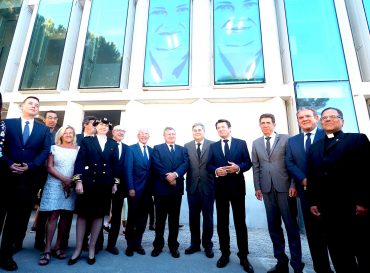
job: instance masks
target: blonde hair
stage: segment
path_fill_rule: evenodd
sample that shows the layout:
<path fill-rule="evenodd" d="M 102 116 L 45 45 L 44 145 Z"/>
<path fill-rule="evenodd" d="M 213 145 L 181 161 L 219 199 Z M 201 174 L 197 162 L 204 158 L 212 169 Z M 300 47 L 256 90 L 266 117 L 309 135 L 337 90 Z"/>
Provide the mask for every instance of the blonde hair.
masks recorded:
<path fill-rule="evenodd" d="M 62 143 L 62 137 L 66 130 L 68 129 L 72 129 L 73 133 L 73 145 L 77 145 L 76 139 L 76 135 L 75 130 L 72 126 L 68 125 L 64 125 L 66 126 L 62 126 L 57 132 L 55 136 L 55 144 L 57 145 L 61 145 Z"/>

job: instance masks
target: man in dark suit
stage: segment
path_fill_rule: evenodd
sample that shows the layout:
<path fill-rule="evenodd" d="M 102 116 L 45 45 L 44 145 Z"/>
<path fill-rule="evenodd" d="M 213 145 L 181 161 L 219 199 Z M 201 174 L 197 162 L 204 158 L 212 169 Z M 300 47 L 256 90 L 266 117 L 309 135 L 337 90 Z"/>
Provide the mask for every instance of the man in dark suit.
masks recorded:
<path fill-rule="evenodd" d="M 186 179 L 186 187 L 189 209 L 189 220 L 191 236 L 191 245 L 185 250 L 185 254 L 192 254 L 200 250 L 201 241 L 206 253 L 207 258 L 214 258 L 212 236 L 213 238 L 213 224 L 214 192 L 214 181 L 212 173 L 208 172 L 206 165 L 208 161 L 209 147 L 213 142 L 204 138 L 205 130 L 203 123 L 196 123 L 192 126 L 193 140 L 185 144 L 189 157 L 189 167 Z M 201 213 L 203 217 L 203 227 L 202 240 L 201 240 L 200 229 L 200 223 Z"/>
<path fill-rule="evenodd" d="M 7 192 L 7 205 L 6 209 L 7 215 L 5 222 L 4 227 L 0 251 L 0 267 L 8 271 L 13 271 L 17 270 L 18 266 L 12 258 L 13 254 L 13 246 L 26 230 L 30 215 L 35 201 L 36 193 L 38 189 L 38 172 L 44 165 L 50 151 L 50 130 L 44 125 L 34 121 L 39 109 L 39 99 L 30 95 L 23 101 L 21 118 L 5 120 L 7 130 L 5 140 L 5 145 L 2 159 L 8 168 L 3 181 L 2 190 Z"/>
<path fill-rule="evenodd" d="M 117 192 L 114 194 L 112 194 L 111 213 L 110 223 L 111 225 L 108 236 L 108 241 L 106 249 L 109 252 L 114 255 L 118 255 L 119 251 L 116 245 L 117 240 L 119 233 L 121 225 L 121 216 L 124 199 L 127 195 L 125 186 L 124 171 L 124 163 L 127 151 L 129 146 L 122 142 L 124 138 L 125 134 L 125 128 L 121 125 L 117 125 L 112 129 L 113 140 L 117 142 L 118 146 L 118 156 L 119 160 L 118 164 L 119 174 L 119 178 L 121 182 L 117 187 Z M 97 249 L 102 248 L 104 238 L 102 229 L 97 243 Z"/>
<path fill-rule="evenodd" d="M 145 256 L 145 252 L 141 244 L 144 231 L 145 231 L 147 219 L 148 219 L 149 205 L 152 200 L 152 187 L 150 179 L 151 167 L 150 169 L 151 161 L 150 157 L 152 156 L 153 149 L 147 145 L 149 138 L 149 131 L 143 128 L 138 131 L 138 143 L 130 146 L 126 154 L 125 163 L 125 175 L 126 185 L 128 192 L 128 215 L 125 235 L 127 242 L 126 256 L 133 256 L 134 251 Z"/>
<path fill-rule="evenodd" d="M 180 254 L 178 250 L 179 244 L 177 240 L 179 228 L 179 219 L 182 197 L 184 190 L 184 175 L 187 171 L 189 165 L 188 160 L 189 160 L 187 150 L 182 146 L 175 144 L 176 138 L 176 131 L 171 127 L 164 128 L 164 135 L 165 143 L 154 146 L 152 160 L 154 191 L 154 195 L 156 214 L 156 220 L 155 239 L 153 243 L 154 248 L 151 254 L 154 258 L 159 255 L 164 245 L 164 232 L 166 220 L 168 215 L 168 225 L 169 231 L 168 240 L 168 244 L 172 257 L 179 258 Z"/>
<path fill-rule="evenodd" d="M 363 273 L 370 272 L 369 260 L 370 254 L 369 217 L 370 185 L 367 171 L 369 167 L 370 143 L 366 135 L 357 133 L 343 133 L 342 128 L 344 123 L 342 110 L 330 107 L 322 110 L 321 123 L 326 136 L 311 146 L 308 161 L 308 184 L 307 188 L 310 199 L 312 213 L 322 221 L 332 262 L 337 273 L 348 272 L 354 273 L 359 272 Z"/>
<path fill-rule="evenodd" d="M 302 133 L 288 139 L 285 161 L 288 172 L 294 180 L 300 202 L 300 205 L 304 221 L 307 238 L 312 259 L 315 272 L 322 273 L 331 273 L 330 263 L 328 253 L 327 245 L 324 236 L 321 236 L 321 221 L 313 216 L 310 211 L 310 207 L 307 198 L 308 198 L 306 190 L 307 184 L 307 156 L 311 145 L 324 137 L 324 133 L 322 129 L 318 128 L 317 125 L 319 118 L 316 110 L 309 108 L 300 108 L 297 113 L 297 120 Z"/>
<path fill-rule="evenodd" d="M 216 265 L 220 268 L 224 267 L 229 263 L 230 249 L 229 224 L 229 208 L 231 203 L 233 214 L 234 222 L 237 238 L 237 243 L 239 251 L 238 256 L 241 264 L 246 272 L 253 273 L 254 270 L 247 257 L 249 253 L 247 227 L 245 221 L 245 181 L 243 173 L 250 169 L 252 165 L 249 154 L 246 141 L 231 137 L 231 125 L 229 121 L 224 119 L 219 119 L 215 124 L 218 134 L 221 138 L 221 140 L 210 145 L 209 157 L 207 165 L 207 170 L 214 176 L 215 182 L 215 192 L 217 215 L 217 230 L 219 238 L 220 248 L 222 254 Z"/>
<path fill-rule="evenodd" d="M 286 146 L 289 136 L 282 134 L 278 134 L 274 132 L 275 124 L 275 117 L 271 114 L 262 114 L 259 119 L 259 123 L 263 136 L 253 141 L 252 152 L 253 174 L 256 198 L 264 201 L 265 206 L 269 232 L 273 246 L 274 256 L 277 260 L 277 264 L 267 272 L 272 273 L 289 273 L 289 268 L 288 264 L 289 260 L 285 252 L 285 241 L 281 221 L 283 220 L 287 234 L 291 258 L 290 264 L 293 268 L 295 273 L 302 273 L 304 265 L 302 261 L 301 243 L 300 238 L 299 229 L 296 217 L 296 191 L 294 182 L 290 177 L 287 171 L 284 160 L 285 156 Z"/>

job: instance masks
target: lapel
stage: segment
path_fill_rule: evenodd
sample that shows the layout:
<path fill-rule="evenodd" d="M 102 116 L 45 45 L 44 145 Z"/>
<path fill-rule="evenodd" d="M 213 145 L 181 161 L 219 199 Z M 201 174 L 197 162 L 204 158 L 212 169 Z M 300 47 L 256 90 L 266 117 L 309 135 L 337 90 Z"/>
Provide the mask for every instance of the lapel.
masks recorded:
<path fill-rule="evenodd" d="M 297 151 L 303 156 L 301 157 L 306 157 L 306 152 L 304 148 L 304 133 L 300 133 L 298 139 L 299 144 L 298 147 L 299 150 Z M 316 138 L 317 140 L 317 135 L 315 135 L 314 142 L 315 140 Z"/>
<path fill-rule="evenodd" d="M 144 159 L 144 157 L 143 153 L 139 144 L 137 142 L 135 149 L 136 155 L 137 153 L 137 158 L 138 158 L 141 165 L 145 167 L 146 167 L 147 164 L 146 163 Z M 149 156 L 149 150 L 147 146 L 146 149 L 147 147 L 147 152 Z"/>
<path fill-rule="evenodd" d="M 208 140 L 204 139 L 203 146 L 201 152 L 200 160 L 201 162 L 203 158 L 205 153 L 206 153 L 209 148 L 210 144 L 209 144 Z M 195 152 L 195 153 L 197 157 L 196 149 Z"/>
<path fill-rule="evenodd" d="M 102 151 L 98 140 L 96 136 L 95 135 L 92 139 L 93 144 L 96 150 L 100 156 L 104 158 L 103 153 L 103 151 Z M 105 148 L 104 149 L 105 151 Z"/>
<path fill-rule="evenodd" d="M 237 146 L 237 141 L 233 138 L 231 138 L 231 144 L 229 148 L 230 150 L 230 157 L 229 159 L 232 163 L 233 161 L 232 159 L 234 154 L 236 154 L 237 148 L 238 144 Z"/>
<path fill-rule="evenodd" d="M 325 153 L 329 153 L 335 146 L 341 142 L 345 135 L 342 131 L 338 133 L 337 136 L 334 137 L 334 139 L 326 149 L 324 148 L 325 149 Z M 325 145 L 324 146 L 325 148 Z"/>
<path fill-rule="evenodd" d="M 275 148 L 278 144 L 280 138 L 278 133 L 277 135 L 276 133 L 274 143 L 272 145 L 270 155 L 270 157 L 269 155 L 270 158 L 273 153 Z M 267 152 L 266 153 L 267 155 Z"/>
<path fill-rule="evenodd" d="M 22 125 L 21 118 L 20 118 L 16 120 L 16 127 L 15 125 L 16 131 L 16 135 L 18 135 L 20 143 L 22 143 L 24 146 L 23 142 L 22 127 Z"/>

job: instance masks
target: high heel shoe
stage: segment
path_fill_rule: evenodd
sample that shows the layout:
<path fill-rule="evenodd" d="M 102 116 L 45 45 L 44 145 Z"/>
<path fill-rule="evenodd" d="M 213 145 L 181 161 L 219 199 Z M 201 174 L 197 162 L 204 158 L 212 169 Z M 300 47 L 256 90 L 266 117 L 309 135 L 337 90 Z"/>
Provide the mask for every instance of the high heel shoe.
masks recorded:
<path fill-rule="evenodd" d="M 77 262 L 80 258 L 81 254 L 79 254 L 75 259 L 71 258 L 68 260 L 68 265 L 73 265 L 77 263 Z"/>
<path fill-rule="evenodd" d="M 93 258 L 89 258 L 88 257 L 87 262 L 89 265 L 93 265 L 96 261 L 95 255 Z"/>

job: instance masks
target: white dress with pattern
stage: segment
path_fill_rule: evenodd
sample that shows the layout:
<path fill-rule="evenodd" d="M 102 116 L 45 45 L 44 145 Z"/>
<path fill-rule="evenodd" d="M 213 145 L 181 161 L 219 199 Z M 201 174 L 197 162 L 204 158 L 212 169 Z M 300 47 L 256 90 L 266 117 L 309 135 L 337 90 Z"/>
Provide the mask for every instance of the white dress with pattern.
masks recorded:
<path fill-rule="evenodd" d="M 73 211 L 75 206 L 76 194 L 74 190 L 71 195 L 67 198 L 65 196 L 62 184 L 60 180 L 50 174 L 48 174 L 47 180 L 43 190 L 40 207 L 40 210 L 43 211 L 66 210 Z M 58 172 L 66 176 L 71 177 L 73 174 L 75 161 L 78 153 L 78 149 L 65 148 L 55 145 L 51 145 L 51 152 L 54 156 L 54 166 Z"/>

